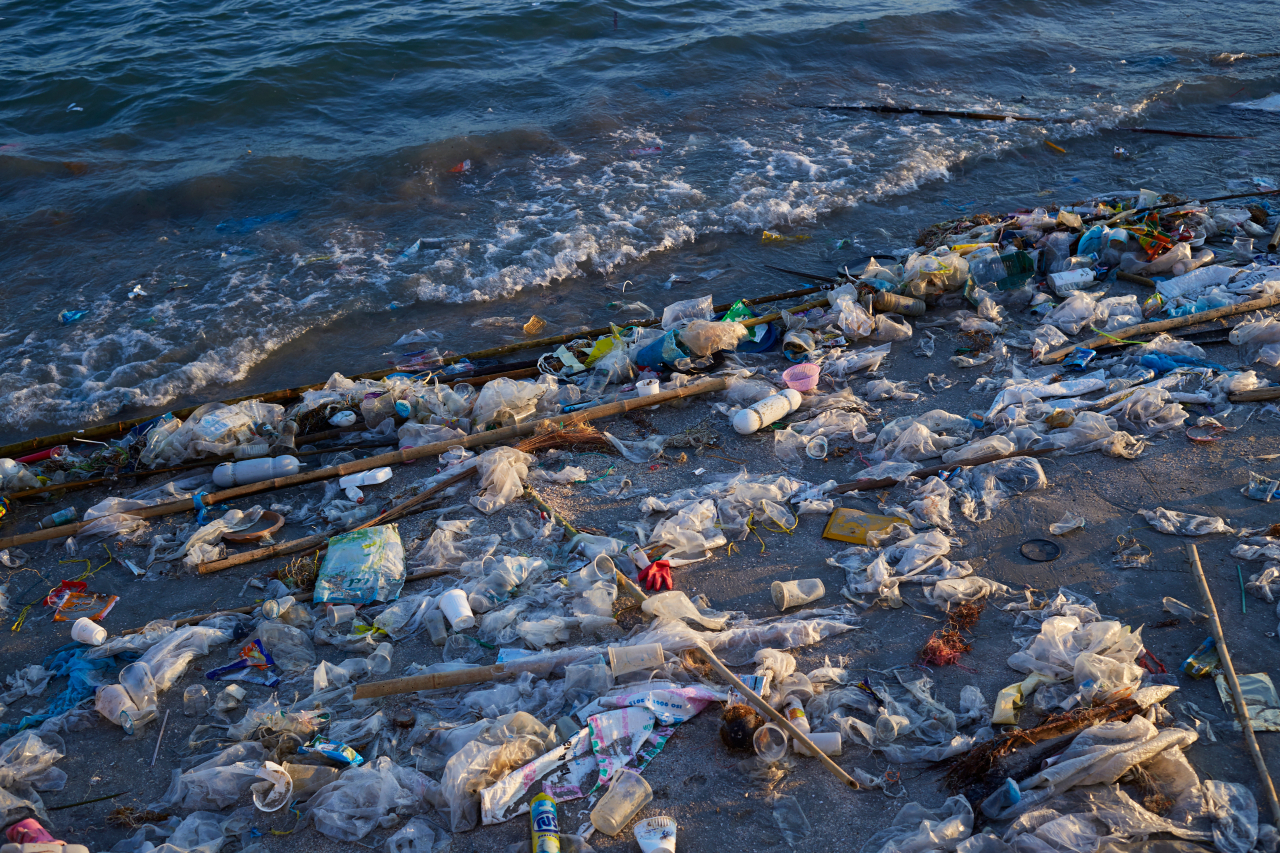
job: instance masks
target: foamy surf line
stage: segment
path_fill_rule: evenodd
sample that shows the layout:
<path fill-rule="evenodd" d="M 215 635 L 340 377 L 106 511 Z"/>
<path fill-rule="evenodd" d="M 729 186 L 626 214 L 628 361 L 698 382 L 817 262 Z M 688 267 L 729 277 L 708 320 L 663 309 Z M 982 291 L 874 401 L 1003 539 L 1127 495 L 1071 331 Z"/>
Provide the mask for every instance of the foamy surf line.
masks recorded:
<path fill-rule="evenodd" d="M 860 120 L 817 114 L 805 124 L 782 124 L 751 140 L 739 135 L 695 134 L 673 142 L 643 128 L 616 135 L 610 150 L 572 151 L 531 158 L 521 200 L 490 208 L 504 212 L 486 238 L 449 242 L 433 235 L 402 241 L 412 249 L 389 250 L 384 232 L 346 228 L 328 237 L 314 252 L 288 254 L 254 247 L 251 233 L 203 254 L 217 268 L 191 298 L 161 299 L 150 306 L 149 326 L 123 332 L 122 300 L 101 299 L 81 324 L 50 332 L 9 329 L 6 334 L 23 342 L 3 353 L 18 369 L 0 375 L 0 388 L 12 403 L 0 417 L 4 427 L 18 432 L 47 424 L 65 428 L 117 419 L 130 410 L 160 408 L 245 379 L 283 346 L 357 311 L 414 301 L 470 303 L 507 299 L 526 289 L 625 271 L 632 265 L 690 244 L 703 235 L 813 226 L 839 210 L 913 192 L 927 182 L 949 180 L 955 165 L 970 157 L 1041 141 L 1044 128 L 952 122 Z M 1141 109 L 1141 105 L 1054 128 L 1055 138 L 1090 134 Z M 445 330 L 447 339 L 465 336 L 465 329 Z M 150 287 L 148 281 L 129 281 L 123 287 Z"/>

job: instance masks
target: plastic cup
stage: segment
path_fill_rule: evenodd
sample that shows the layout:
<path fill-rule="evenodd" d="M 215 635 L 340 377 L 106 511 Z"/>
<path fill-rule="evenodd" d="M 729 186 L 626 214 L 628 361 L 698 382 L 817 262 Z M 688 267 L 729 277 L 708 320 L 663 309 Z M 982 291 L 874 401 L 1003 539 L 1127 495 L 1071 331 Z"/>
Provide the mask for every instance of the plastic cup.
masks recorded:
<path fill-rule="evenodd" d="M 108 633 L 105 628 L 86 617 L 80 617 L 73 625 L 71 633 L 72 639 L 81 643 L 94 646 L 99 646 L 107 640 Z"/>
<path fill-rule="evenodd" d="M 647 782 L 639 774 L 627 769 L 620 769 L 614 776 L 609 788 L 591 813 L 590 818 L 596 829 L 610 836 L 617 836 L 636 813 L 652 800 L 652 790 Z"/>
<path fill-rule="evenodd" d="M 842 752 L 842 742 L 840 732 L 808 733 L 809 739 L 820 752 L 829 756 L 839 756 Z M 797 741 L 794 745 L 795 751 L 800 754 L 811 756 L 813 755 L 803 743 Z"/>
<path fill-rule="evenodd" d="M 467 595 L 461 588 L 454 588 L 441 595 L 438 605 L 454 631 L 460 631 L 468 629 L 475 625 L 475 618 L 467 600 Z"/>
<path fill-rule="evenodd" d="M 828 452 L 828 442 L 825 436 L 818 435 L 806 444 L 806 455 L 815 460 L 825 458 Z"/>
<path fill-rule="evenodd" d="M 253 802 L 258 809 L 264 812 L 273 812 L 284 806 L 291 798 L 293 787 L 293 780 L 290 774 L 279 765 L 267 760 L 255 775 L 267 781 L 251 784 Z"/>
<path fill-rule="evenodd" d="M 119 719 L 120 724 L 126 733 L 131 736 L 141 735 L 147 724 L 156 719 L 157 711 L 155 707 L 140 709 L 135 708 L 131 710 L 127 709 L 121 711 Z"/>
<path fill-rule="evenodd" d="M 448 636 L 444 616 L 441 610 L 435 609 L 428 612 L 426 619 L 426 625 L 433 644 L 437 646 L 444 646 Z"/>
<path fill-rule="evenodd" d="M 821 580 L 817 578 L 783 582 L 775 581 L 771 587 L 772 597 L 776 607 L 781 611 L 794 607 L 804 605 L 822 598 L 825 594 L 825 588 Z"/>
<path fill-rule="evenodd" d="M 636 390 L 639 397 L 653 396 L 660 393 L 660 383 L 658 379 L 644 379 L 636 383 Z"/>
<path fill-rule="evenodd" d="M 190 685 L 185 689 L 183 697 L 183 707 L 185 716 L 203 716 L 208 710 L 210 706 L 210 699 L 208 691 L 204 685 Z"/>
<path fill-rule="evenodd" d="M 634 671 L 655 669 L 664 663 L 664 655 L 662 645 L 657 643 L 632 646 L 609 646 L 608 651 L 610 668 L 615 677 Z"/>
<path fill-rule="evenodd" d="M 390 671 L 392 647 L 390 643 L 385 642 L 378 645 L 375 651 L 368 657 L 369 669 L 372 674 L 384 674 Z"/>
<path fill-rule="evenodd" d="M 225 712 L 233 710 L 238 707 L 246 695 L 246 691 L 238 685 L 229 685 L 217 697 L 214 707 L 216 711 Z"/>
<path fill-rule="evenodd" d="M 279 599 L 265 601 L 262 605 L 263 616 L 268 619 L 277 619 L 282 615 L 295 603 L 296 599 L 292 596 L 286 596 Z"/>
<path fill-rule="evenodd" d="M 753 745 L 758 756 L 767 763 L 772 763 L 780 760 L 786 755 L 788 738 L 784 730 L 773 723 L 767 723 L 758 728 L 753 737 Z"/>
<path fill-rule="evenodd" d="M 344 604 L 340 605 L 328 605 L 328 614 L 331 625 L 338 626 L 354 619 L 356 611 L 354 605 Z"/>
<path fill-rule="evenodd" d="M 105 719 L 114 724 L 120 724 L 121 715 L 125 712 L 137 713 L 137 707 L 130 698 L 127 691 L 120 684 L 113 684 L 100 688 L 97 692 L 95 698 L 95 708 Z"/>
<path fill-rule="evenodd" d="M 1246 237 L 1236 237 L 1233 241 L 1233 252 L 1236 258 L 1241 261 L 1251 261 L 1254 254 L 1254 239 Z"/>
<path fill-rule="evenodd" d="M 819 365 L 811 363 L 802 363 L 793 366 L 784 371 L 782 378 L 787 387 L 800 392 L 809 392 L 815 388 L 819 379 L 821 369 Z"/>

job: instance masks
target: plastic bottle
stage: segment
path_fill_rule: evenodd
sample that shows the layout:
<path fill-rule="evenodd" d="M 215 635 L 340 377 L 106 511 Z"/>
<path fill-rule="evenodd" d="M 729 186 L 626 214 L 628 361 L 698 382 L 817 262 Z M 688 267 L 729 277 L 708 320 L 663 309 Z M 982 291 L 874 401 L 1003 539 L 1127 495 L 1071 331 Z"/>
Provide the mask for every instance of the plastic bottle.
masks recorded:
<path fill-rule="evenodd" d="M 1034 263 L 1028 253 L 1020 251 L 999 255 L 993 252 L 974 252 L 968 258 L 970 276 L 979 285 L 994 284 L 1012 276 L 1027 274 L 1034 271 Z"/>
<path fill-rule="evenodd" d="M 590 820 L 596 829 L 610 836 L 616 836 L 643 806 L 652 800 L 652 791 L 646 780 L 636 772 L 626 769 L 621 769 L 616 772 L 608 789 L 595 808 L 591 811 Z"/>
<path fill-rule="evenodd" d="M 333 516 L 329 519 L 333 525 L 340 528 L 350 528 L 360 524 L 376 515 L 376 508 L 372 506 L 358 506 L 348 511 Z"/>
<path fill-rule="evenodd" d="M 982 812 L 989 817 L 994 817 L 1004 812 L 1021 801 L 1021 794 L 1017 783 L 1012 779 L 1006 779 L 1005 783 L 999 786 L 981 805 Z"/>
<path fill-rule="evenodd" d="M 184 691 L 183 700 L 183 707 L 184 715 L 197 717 L 202 716 L 207 712 L 210 706 L 210 699 L 208 691 L 204 685 L 189 685 Z"/>
<path fill-rule="evenodd" d="M 795 728 L 806 734 L 810 733 L 810 725 L 800 699 L 793 694 L 786 697 L 783 703 L 783 713 Z"/>
<path fill-rule="evenodd" d="M 45 517 L 39 524 L 39 529 L 47 529 L 59 526 L 73 522 L 77 517 L 77 510 L 73 507 L 68 507 L 55 512 Z"/>
<path fill-rule="evenodd" d="M 301 465 L 295 457 L 286 455 L 272 458 L 260 458 L 222 463 L 215 467 L 213 474 L 214 484 L 221 488 L 225 488 L 255 483 L 280 477 L 296 475 L 299 471 Z"/>
<path fill-rule="evenodd" d="M 1048 279 L 1055 292 L 1060 296 L 1064 296 L 1069 292 L 1079 290 L 1093 282 L 1095 278 L 1093 270 L 1080 268 L 1048 274 Z"/>
<path fill-rule="evenodd" d="M 391 480 L 393 473 L 390 467 L 382 467 L 352 474 L 339 479 L 339 487 L 344 489 L 349 500 L 362 504 L 364 499 L 359 487 L 379 484 Z"/>
<path fill-rule="evenodd" d="M 744 435 L 753 433 L 795 411 L 803 400 L 801 393 L 792 389 L 787 389 L 779 393 L 767 397 L 736 413 L 732 421 L 735 431 Z"/>
<path fill-rule="evenodd" d="M 545 793 L 540 793 L 531 799 L 530 808 L 533 853 L 560 853 L 561 849 L 555 799 Z"/>
<path fill-rule="evenodd" d="M 233 457 L 238 460 L 257 458 L 267 456 L 270 451 L 270 446 L 267 441 L 260 439 L 257 441 L 243 445 L 237 445 L 233 451 Z"/>

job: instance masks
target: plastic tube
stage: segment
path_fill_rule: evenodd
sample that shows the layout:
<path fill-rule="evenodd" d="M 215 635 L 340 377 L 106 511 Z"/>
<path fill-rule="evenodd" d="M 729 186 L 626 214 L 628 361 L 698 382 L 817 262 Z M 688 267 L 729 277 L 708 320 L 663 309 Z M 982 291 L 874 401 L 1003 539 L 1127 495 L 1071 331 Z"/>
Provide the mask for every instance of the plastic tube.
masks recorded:
<path fill-rule="evenodd" d="M 787 389 L 779 393 L 769 396 L 736 413 L 732 422 L 735 431 L 741 434 L 751 434 L 795 411 L 803 400 L 801 393 L 793 389 Z"/>

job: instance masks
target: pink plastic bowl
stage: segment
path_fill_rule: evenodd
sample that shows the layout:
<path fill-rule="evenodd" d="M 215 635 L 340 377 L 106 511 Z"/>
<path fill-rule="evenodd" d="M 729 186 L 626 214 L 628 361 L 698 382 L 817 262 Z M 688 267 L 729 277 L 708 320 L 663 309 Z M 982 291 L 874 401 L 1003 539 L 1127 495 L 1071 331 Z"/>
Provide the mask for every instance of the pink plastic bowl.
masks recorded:
<path fill-rule="evenodd" d="M 811 363 L 802 363 L 790 367 L 783 373 L 782 377 L 787 386 L 792 389 L 801 392 L 811 391 L 816 387 L 821 370 L 818 365 Z"/>

